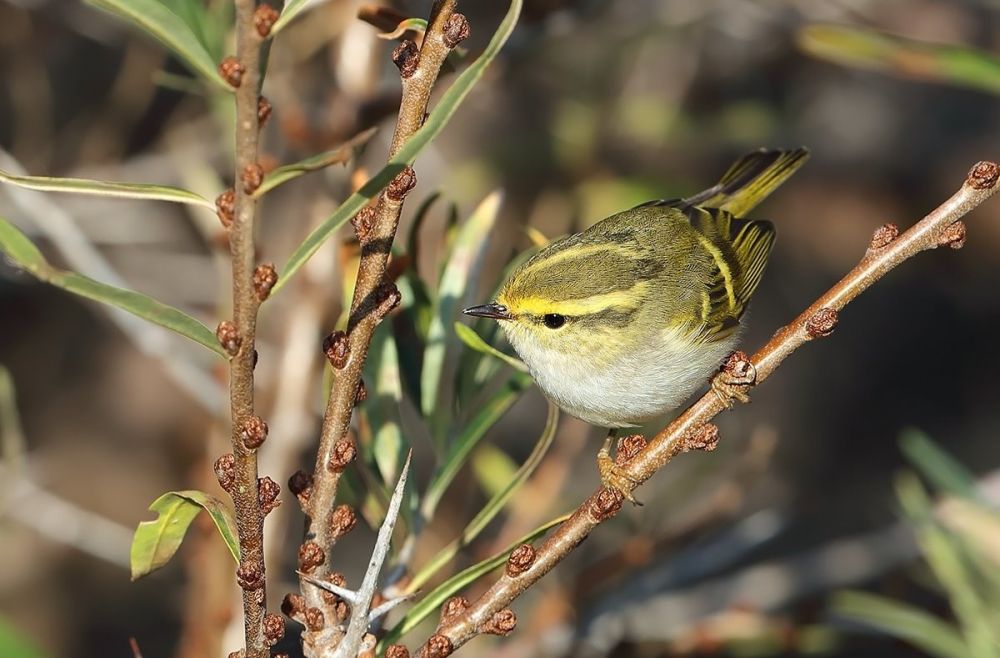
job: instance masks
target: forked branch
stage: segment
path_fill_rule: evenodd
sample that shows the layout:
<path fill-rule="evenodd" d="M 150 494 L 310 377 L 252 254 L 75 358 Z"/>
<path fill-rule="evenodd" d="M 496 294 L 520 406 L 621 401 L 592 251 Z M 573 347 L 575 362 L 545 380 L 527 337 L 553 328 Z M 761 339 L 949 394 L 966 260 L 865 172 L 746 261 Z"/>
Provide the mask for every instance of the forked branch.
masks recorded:
<path fill-rule="evenodd" d="M 719 375 L 740 381 L 737 385 L 748 389 L 769 377 L 783 360 L 807 341 L 830 334 L 837 324 L 839 312 L 852 300 L 902 262 L 922 251 L 942 246 L 959 248 L 965 241 L 965 227 L 960 219 L 996 192 L 1000 166 L 993 162 L 980 162 L 973 167 L 960 190 L 901 236 L 895 225 L 887 224 L 877 230 L 865 255 L 854 269 L 789 324 L 778 331 L 767 344 L 750 357 L 737 352 Z M 623 499 L 620 493 L 602 487 L 580 505 L 569 519 L 564 523 L 537 548 L 523 546 L 512 553 L 506 572 L 475 603 L 456 614 L 443 614 L 437 631 L 418 652 L 419 658 L 443 658 L 478 634 L 510 631 L 513 613 L 505 607 L 553 568 L 587 537 L 597 525 L 613 517 L 620 510 Z M 634 455 L 625 464 L 626 474 L 643 483 L 680 452 L 714 447 L 718 432 L 709 422 L 727 406 L 715 392 L 709 391 L 667 427 L 636 452 L 635 437 L 622 453 Z"/>

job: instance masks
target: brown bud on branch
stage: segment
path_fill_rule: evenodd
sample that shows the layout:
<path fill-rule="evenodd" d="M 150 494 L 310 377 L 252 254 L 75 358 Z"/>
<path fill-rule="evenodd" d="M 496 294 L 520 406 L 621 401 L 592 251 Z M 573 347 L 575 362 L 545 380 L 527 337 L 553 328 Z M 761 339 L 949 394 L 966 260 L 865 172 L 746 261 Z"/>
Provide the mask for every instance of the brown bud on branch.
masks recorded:
<path fill-rule="evenodd" d="M 242 78 L 246 71 L 245 67 L 241 64 L 237 58 L 232 56 L 226 56 L 220 63 L 219 68 L 219 72 L 223 79 L 233 88 L 239 88 L 242 82 Z"/>

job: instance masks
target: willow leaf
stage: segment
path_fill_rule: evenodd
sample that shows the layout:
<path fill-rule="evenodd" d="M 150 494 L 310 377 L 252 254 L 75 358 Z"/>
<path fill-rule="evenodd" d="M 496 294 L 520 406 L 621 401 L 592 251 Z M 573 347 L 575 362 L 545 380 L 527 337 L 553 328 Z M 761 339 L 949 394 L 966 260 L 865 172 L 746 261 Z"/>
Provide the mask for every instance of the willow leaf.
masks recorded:
<path fill-rule="evenodd" d="M 522 372 L 528 372 L 527 366 L 519 359 L 507 354 L 488 344 L 473 328 L 456 321 L 454 326 L 455 332 L 461 341 L 466 345 L 477 352 L 494 357 L 506 363 L 512 367 Z"/>
<path fill-rule="evenodd" d="M 425 519 L 431 518 L 436 507 L 444 493 L 457 475 L 471 452 L 486 433 L 504 414 L 514 403 L 523 391 L 531 385 L 532 381 L 530 375 L 523 373 L 514 373 L 504 384 L 481 408 L 447 448 L 447 452 L 429 485 L 422 504 L 422 513 Z"/>
<path fill-rule="evenodd" d="M 213 332 L 196 319 L 175 308 L 166 305 L 139 293 L 104 284 L 79 274 L 61 270 L 50 265 L 34 244 L 10 222 L 0 217 L 0 249 L 16 263 L 38 279 L 83 297 L 114 306 L 177 333 L 203 345 L 221 356 L 226 356 Z"/>
<path fill-rule="evenodd" d="M 468 524 L 459 537 L 440 550 L 414 577 L 407 589 L 412 592 L 417 590 L 428 581 L 463 548 L 474 540 L 507 504 L 512 496 L 535 470 L 550 447 L 554 438 L 559 416 L 558 408 L 549 401 L 546 424 L 529 457 L 517 471 L 506 487 L 491 498 Z"/>
<path fill-rule="evenodd" d="M 202 510 L 208 512 L 236 563 L 239 563 L 239 547 L 234 519 L 228 509 L 221 501 L 201 491 L 189 490 L 164 493 L 150 505 L 149 510 L 158 513 L 157 520 L 140 522 L 135 533 L 130 551 L 131 577 L 134 581 L 164 566 L 178 550 L 191 523 Z"/>
<path fill-rule="evenodd" d="M 815 57 L 848 66 L 887 73 L 915 79 L 953 84 L 977 89 L 1000 95 L 1000 58 L 987 52 L 962 46 L 928 43 L 851 27 L 818 24 L 805 27 L 798 35 L 799 46 L 807 53 Z"/>
<path fill-rule="evenodd" d="M 325 220 L 298 246 L 282 269 L 283 274 L 272 292 L 280 290 L 333 233 L 385 187 L 399 172 L 412 163 L 420 152 L 442 132 L 461 104 L 471 91 L 512 33 L 521 10 L 522 0 L 512 0 L 508 12 L 480 57 L 461 73 L 441 98 L 421 128 L 415 132 L 394 157 L 370 180 L 359 190 L 353 194 L 329 217 Z M 285 7 L 281 21 L 290 10 L 294 0 Z"/>
<path fill-rule="evenodd" d="M 215 86 L 219 91 L 232 91 L 217 71 L 217 64 L 185 20 L 157 0 L 84 0 L 90 5 L 115 15 L 131 23 L 163 44 L 194 72 Z"/>
<path fill-rule="evenodd" d="M 50 192 L 72 193 L 97 196 L 133 199 L 166 201 L 201 206 L 215 211 L 215 203 L 193 192 L 174 187 L 151 184 L 100 181 L 86 179 L 36 176 L 21 176 L 0 170 L 0 182 L 6 183 L 29 189 Z"/>
<path fill-rule="evenodd" d="M 311 172 L 323 169 L 336 164 L 346 163 L 351 159 L 357 148 L 367 142 L 376 132 L 378 128 L 372 127 L 360 133 L 346 142 L 334 149 L 317 154 L 298 162 L 276 168 L 267 174 L 259 188 L 252 195 L 257 199 L 280 185 Z"/>
<path fill-rule="evenodd" d="M 549 521 L 522 537 L 497 554 L 462 571 L 448 579 L 431 591 L 409 610 L 403 618 L 391 629 L 380 643 L 382 648 L 395 642 L 429 616 L 437 612 L 443 602 L 456 593 L 505 563 L 513 550 L 523 544 L 533 542 L 549 530 L 570 518 L 570 514 L 565 514 Z"/>
<path fill-rule="evenodd" d="M 451 400 L 441 383 L 452 342 L 447 330 L 458 315 L 468 290 L 474 288 L 483 260 L 482 256 L 487 247 L 489 238 L 497 219 L 502 198 L 499 192 L 493 192 L 483 200 L 461 228 L 450 250 L 434 303 L 434 312 L 426 340 L 421 377 L 421 409 L 425 417 L 430 418 L 432 434 L 440 446 L 443 441 L 443 433 L 452 415 Z"/>
<path fill-rule="evenodd" d="M 966 658 L 971 655 L 962 638 L 955 628 L 936 617 L 918 608 L 880 596 L 858 591 L 845 591 L 835 595 L 831 603 L 831 612 L 838 617 L 885 633 L 908 642 L 932 655 L 942 658 Z"/>
<path fill-rule="evenodd" d="M 308 0 L 290 0 L 285 3 L 280 16 L 273 26 L 271 32 L 272 36 L 276 34 L 294 19 L 300 13 L 307 8 Z"/>

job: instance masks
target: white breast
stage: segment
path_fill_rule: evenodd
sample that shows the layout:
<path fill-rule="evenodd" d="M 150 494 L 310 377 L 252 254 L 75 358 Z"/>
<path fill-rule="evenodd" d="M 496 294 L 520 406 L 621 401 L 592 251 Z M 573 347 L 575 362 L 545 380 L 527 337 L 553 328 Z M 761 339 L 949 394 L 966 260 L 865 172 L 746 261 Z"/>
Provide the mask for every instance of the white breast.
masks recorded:
<path fill-rule="evenodd" d="M 568 413 L 597 426 L 612 428 L 632 426 L 661 417 L 678 406 L 696 389 L 707 382 L 722 361 L 733 349 L 737 339 L 735 335 L 723 341 L 711 344 L 695 344 L 688 338 L 666 330 L 658 341 L 609 365 L 599 365 L 586 354 L 570 355 L 547 350 L 543 353 L 535 342 L 512 331 L 508 337 L 545 395 Z"/>

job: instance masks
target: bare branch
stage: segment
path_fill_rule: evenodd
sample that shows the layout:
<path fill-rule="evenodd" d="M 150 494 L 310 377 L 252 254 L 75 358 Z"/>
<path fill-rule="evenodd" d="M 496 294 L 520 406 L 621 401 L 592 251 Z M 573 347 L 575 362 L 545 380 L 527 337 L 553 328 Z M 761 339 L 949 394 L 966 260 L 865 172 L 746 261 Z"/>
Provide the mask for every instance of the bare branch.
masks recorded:
<path fill-rule="evenodd" d="M 960 247 L 966 234 L 960 219 L 988 199 L 996 190 L 1000 166 L 992 162 L 980 162 L 973 167 L 961 189 L 910 229 L 897 237 L 894 230 L 879 229 L 861 262 L 791 323 L 778 331 L 768 343 L 747 360 L 745 371 L 755 372 L 755 380 L 747 384 L 748 388 L 757 385 L 771 375 L 781 362 L 800 346 L 811 339 L 828 335 L 836 325 L 838 314 L 848 303 L 902 262 L 922 251 L 942 246 Z M 480 633 L 488 632 L 491 620 L 512 601 L 546 574 L 582 542 L 597 525 L 613 517 L 620 510 L 623 499 L 621 493 L 602 488 L 581 504 L 570 518 L 563 524 L 537 549 L 535 559 L 522 571 L 501 576 L 479 600 L 459 614 L 445 618 L 435 634 L 418 653 L 418 657 L 429 658 L 445 642 L 453 651 Z M 709 391 L 655 437 L 624 466 L 627 474 L 637 482 L 644 482 L 681 452 L 704 445 L 704 431 L 710 420 L 727 407 L 714 391 Z"/>

